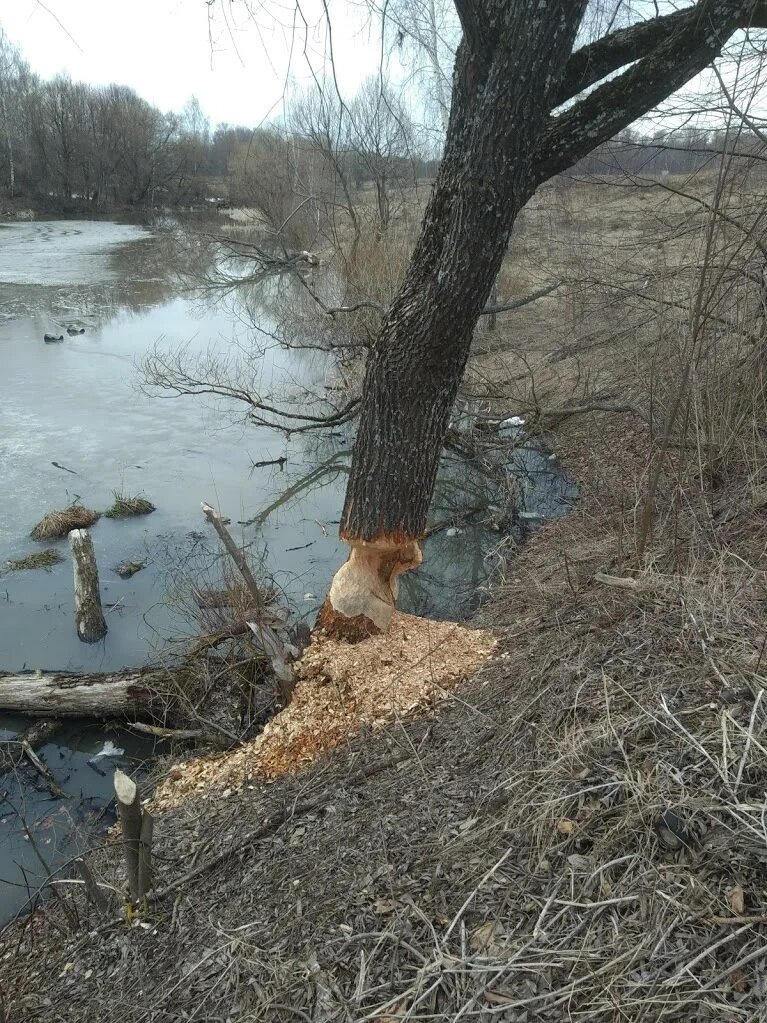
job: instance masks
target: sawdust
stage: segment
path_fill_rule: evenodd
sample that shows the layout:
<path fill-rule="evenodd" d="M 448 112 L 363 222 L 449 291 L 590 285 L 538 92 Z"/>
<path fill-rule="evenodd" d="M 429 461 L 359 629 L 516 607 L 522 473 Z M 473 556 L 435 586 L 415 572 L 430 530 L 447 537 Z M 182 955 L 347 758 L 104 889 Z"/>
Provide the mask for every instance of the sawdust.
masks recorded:
<path fill-rule="evenodd" d="M 490 632 L 471 629 L 449 622 L 432 621 L 396 612 L 388 632 L 351 646 L 317 631 L 296 668 L 300 680 L 290 705 L 270 721 L 256 740 L 228 754 L 202 758 L 172 767 L 168 779 L 156 790 L 151 803 L 157 810 L 176 805 L 188 794 L 214 788 L 231 789 L 254 780 L 271 781 L 311 764 L 365 727 L 378 728 L 396 719 L 414 718 L 447 697 L 462 681 L 474 674 L 496 644 Z"/>

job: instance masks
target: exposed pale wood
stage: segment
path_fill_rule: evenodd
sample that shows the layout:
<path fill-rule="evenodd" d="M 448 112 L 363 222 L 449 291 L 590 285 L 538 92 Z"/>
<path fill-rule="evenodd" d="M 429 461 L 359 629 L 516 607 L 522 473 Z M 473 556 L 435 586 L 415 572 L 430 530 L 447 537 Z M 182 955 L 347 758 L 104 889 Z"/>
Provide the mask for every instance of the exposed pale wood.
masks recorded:
<path fill-rule="evenodd" d="M 237 546 L 217 510 L 205 502 L 202 502 L 201 507 L 206 518 L 213 526 L 224 546 L 243 578 L 249 591 L 255 602 L 257 609 L 262 610 L 265 606 L 266 602 L 263 594 L 253 575 L 243 551 Z"/>
<path fill-rule="evenodd" d="M 382 538 L 376 541 L 352 541 L 349 559 L 334 576 L 328 596 L 319 614 L 318 622 L 327 633 L 356 642 L 370 635 L 387 631 L 393 615 L 398 589 L 398 576 L 420 564 L 422 556 L 418 542 L 404 543 Z"/>
<path fill-rule="evenodd" d="M 593 577 L 595 581 L 603 585 L 630 590 L 635 590 L 639 587 L 636 579 L 631 577 L 621 577 L 613 576 L 605 573 L 597 572 Z"/>
<path fill-rule="evenodd" d="M 114 787 L 117 799 L 117 808 L 122 830 L 122 841 L 128 884 L 131 900 L 135 905 L 140 901 L 139 873 L 140 843 L 141 838 L 142 816 L 139 791 L 136 783 L 118 768 L 114 775 Z"/>
<path fill-rule="evenodd" d="M 251 632 L 269 657 L 276 675 L 286 694 L 291 693 L 295 681 L 293 670 L 288 662 L 289 650 L 284 642 L 273 628 L 267 623 L 268 617 L 267 601 L 252 572 L 243 551 L 237 546 L 218 512 L 206 502 L 202 502 L 202 510 L 207 520 L 212 524 L 228 553 L 240 572 L 255 603 L 256 620 L 246 623 Z"/>
<path fill-rule="evenodd" d="M 75 596 L 75 615 L 77 634 L 81 641 L 88 643 L 97 642 L 107 634 L 107 625 L 102 611 L 97 563 L 90 534 L 84 529 L 76 529 L 69 532 L 69 541 L 73 556 Z"/>
<path fill-rule="evenodd" d="M 16 674 L 0 672 L 0 709 L 27 714 L 62 717 L 130 717 L 151 716 L 152 712 L 171 691 L 173 682 L 183 678 L 183 669 L 174 670 L 131 670 L 109 674 L 35 673 Z"/>
<path fill-rule="evenodd" d="M 202 737 L 204 733 L 200 730 L 194 729 L 179 729 L 167 728 L 147 723 L 135 721 L 128 723 L 127 727 L 134 731 L 163 739 L 170 739 L 181 740 L 194 739 Z"/>

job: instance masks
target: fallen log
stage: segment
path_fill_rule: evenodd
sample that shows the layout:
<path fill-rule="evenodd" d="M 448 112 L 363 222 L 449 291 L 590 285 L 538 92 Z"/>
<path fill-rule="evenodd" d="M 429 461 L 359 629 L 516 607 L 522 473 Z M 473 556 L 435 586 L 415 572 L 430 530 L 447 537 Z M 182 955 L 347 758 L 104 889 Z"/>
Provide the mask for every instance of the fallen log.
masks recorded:
<path fill-rule="evenodd" d="M 162 716 L 162 709 L 173 697 L 173 691 L 185 686 L 185 673 L 183 668 L 128 670 L 122 672 L 81 674 L 59 672 L 9 673 L 0 672 L 0 710 L 50 717 L 142 718 Z"/>

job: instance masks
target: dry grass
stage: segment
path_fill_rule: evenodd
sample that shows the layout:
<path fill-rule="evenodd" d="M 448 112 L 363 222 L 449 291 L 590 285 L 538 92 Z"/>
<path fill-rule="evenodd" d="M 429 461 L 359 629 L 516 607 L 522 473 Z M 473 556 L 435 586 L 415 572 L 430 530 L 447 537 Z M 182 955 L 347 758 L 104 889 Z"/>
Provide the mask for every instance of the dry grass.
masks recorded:
<path fill-rule="evenodd" d="M 767 592 L 767 496 L 763 320 L 747 275 L 749 256 L 723 231 L 705 270 L 700 239 L 707 226 L 675 198 L 664 207 L 626 189 L 597 202 L 589 188 L 540 196 L 522 239 L 533 274 L 570 270 L 567 289 L 521 312 L 472 362 L 469 383 L 495 414 L 527 413 L 580 484 L 580 500 L 569 516 L 538 531 L 520 552 L 482 610 L 478 623 L 499 635 L 498 655 L 424 720 L 398 714 L 386 728 L 345 737 L 334 753 L 309 769 L 269 784 L 243 773 L 226 789 L 213 785 L 157 818 L 159 898 L 141 930 L 101 926 L 79 897 L 82 930 L 61 939 L 39 917 L 9 945 L 3 965 L 17 1017 L 125 1022 L 208 1017 L 286 1023 L 295 1019 L 571 1023 L 748 1021 L 766 1018 L 767 750 L 765 603 Z M 619 401 L 636 410 L 544 417 L 547 410 Z M 641 559 L 637 543 L 652 474 L 658 476 L 652 519 Z M 691 303 L 701 284 L 712 299 L 702 330 L 691 327 Z M 121 876 L 117 849 L 93 862 L 106 886 Z M 535 229 L 548 215 L 559 233 Z M 726 268 L 726 276 L 712 282 L 712 265 Z"/>
<path fill-rule="evenodd" d="M 47 513 L 35 526 L 30 533 L 31 539 L 39 541 L 64 538 L 73 529 L 87 528 L 93 525 L 100 517 L 99 513 L 78 504 L 73 504 L 64 509 Z"/>
<path fill-rule="evenodd" d="M 120 518 L 145 515 L 150 513 L 156 510 L 154 505 L 146 499 L 140 496 L 129 496 L 117 491 L 113 491 L 114 502 L 112 506 L 104 512 L 104 516 L 108 518 Z"/>
<path fill-rule="evenodd" d="M 30 570 L 42 568 L 47 570 L 60 563 L 64 560 L 59 551 L 54 548 L 49 548 L 44 550 L 27 555 L 19 559 L 9 560 L 7 564 L 9 571 Z"/>

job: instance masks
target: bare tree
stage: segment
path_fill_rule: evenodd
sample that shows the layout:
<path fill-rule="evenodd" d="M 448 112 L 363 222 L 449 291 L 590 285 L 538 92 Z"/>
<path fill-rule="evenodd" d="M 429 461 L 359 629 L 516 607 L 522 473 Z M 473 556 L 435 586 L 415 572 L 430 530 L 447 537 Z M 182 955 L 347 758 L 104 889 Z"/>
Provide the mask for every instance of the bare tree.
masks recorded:
<path fill-rule="evenodd" d="M 359 424 L 340 531 L 352 554 L 336 575 L 319 619 L 327 629 L 351 639 L 388 626 L 396 596 L 398 575 L 421 563 L 420 545 L 449 417 L 468 357 L 473 331 L 501 264 L 517 214 L 542 182 L 566 169 L 676 91 L 717 58 L 730 37 L 739 29 L 767 26 L 767 4 L 762 0 L 703 0 L 679 10 L 656 16 L 610 32 L 576 50 L 588 0 L 535 0 L 512 4 L 499 0 L 455 0 L 464 35 L 458 50 L 444 155 L 405 280 L 385 318 L 379 336 L 368 357 Z"/>
<path fill-rule="evenodd" d="M 415 148 L 414 129 L 411 120 L 400 99 L 390 87 L 384 85 L 376 76 L 366 80 L 350 105 L 350 135 L 362 165 L 374 183 L 379 230 L 382 234 L 389 226 L 392 216 L 391 200 L 394 186 L 413 177 L 412 159 Z"/>

